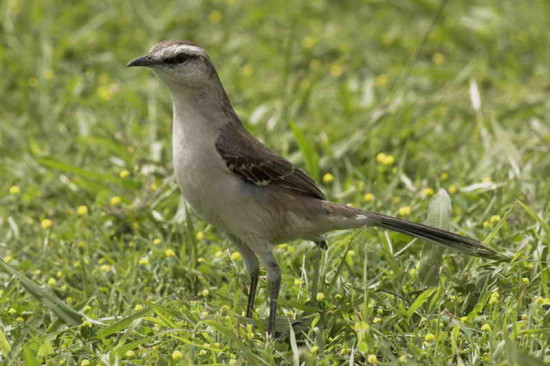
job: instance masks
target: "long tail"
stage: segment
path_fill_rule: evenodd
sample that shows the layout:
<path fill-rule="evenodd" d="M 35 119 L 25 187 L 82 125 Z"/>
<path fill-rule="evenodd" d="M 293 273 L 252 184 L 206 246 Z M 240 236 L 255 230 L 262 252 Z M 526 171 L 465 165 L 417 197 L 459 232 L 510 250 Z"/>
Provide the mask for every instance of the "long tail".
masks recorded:
<path fill-rule="evenodd" d="M 377 213 L 365 211 L 347 206 L 336 204 L 331 202 L 330 206 L 333 214 L 340 215 L 345 220 L 337 220 L 341 229 L 364 226 L 375 226 L 405 234 L 414 237 L 430 241 L 446 248 L 470 255 L 494 259 L 506 259 L 506 257 L 490 248 L 471 238 L 456 234 L 451 232 L 426 225 L 412 222 L 389 216 L 384 215 Z"/>

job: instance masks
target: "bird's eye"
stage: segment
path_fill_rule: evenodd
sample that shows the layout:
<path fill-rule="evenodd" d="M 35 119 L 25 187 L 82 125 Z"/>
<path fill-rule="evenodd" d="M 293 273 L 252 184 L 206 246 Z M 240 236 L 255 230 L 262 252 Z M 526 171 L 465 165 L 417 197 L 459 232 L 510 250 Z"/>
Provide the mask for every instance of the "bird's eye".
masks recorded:
<path fill-rule="evenodd" d="M 164 60 L 164 63 L 167 64 L 173 65 L 177 64 L 181 64 L 187 61 L 193 57 L 193 56 L 183 53 L 181 53 L 175 56 Z"/>

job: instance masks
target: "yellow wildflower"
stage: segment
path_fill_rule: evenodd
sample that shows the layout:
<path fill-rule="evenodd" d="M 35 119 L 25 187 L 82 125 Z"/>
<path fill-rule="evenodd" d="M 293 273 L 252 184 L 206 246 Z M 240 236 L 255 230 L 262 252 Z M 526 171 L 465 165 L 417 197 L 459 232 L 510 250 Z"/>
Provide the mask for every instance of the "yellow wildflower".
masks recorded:
<path fill-rule="evenodd" d="M 121 170 L 119 173 L 119 177 L 123 179 L 129 176 L 130 174 L 131 173 L 127 170 Z"/>
<path fill-rule="evenodd" d="M 13 260 L 13 257 L 11 255 L 7 255 L 4 259 L 3 258 L 4 262 L 9 263 Z"/>
<path fill-rule="evenodd" d="M 8 313 L 11 314 L 15 314 L 17 313 L 16 309 L 12 308 L 9 308 Z"/>
<path fill-rule="evenodd" d="M 487 228 L 491 226 L 491 223 L 488 221 L 484 221 L 482 225 L 483 225 L 484 228 Z"/>
<path fill-rule="evenodd" d="M 330 67 L 330 71 L 331 75 L 336 76 L 340 76 L 342 74 L 343 70 L 342 66 L 340 65 L 333 65 Z"/>
<path fill-rule="evenodd" d="M 495 223 L 500 221 L 501 219 L 502 218 L 498 215 L 494 215 L 492 216 L 491 216 L 489 221 L 492 223 Z"/>
<path fill-rule="evenodd" d="M 144 309 L 144 308 L 141 304 L 137 304 L 134 308 L 134 311 L 140 311 Z"/>
<path fill-rule="evenodd" d="M 85 320 L 87 321 L 82 322 L 80 326 L 83 327 L 92 328 L 93 326 L 93 324 L 89 321 Z"/>
<path fill-rule="evenodd" d="M 372 355 L 368 355 L 367 360 L 368 363 L 371 364 L 378 364 L 378 359 L 376 355 L 370 354 Z"/>
<path fill-rule="evenodd" d="M 334 176 L 330 173 L 327 173 L 323 175 L 322 180 L 323 182 L 328 183 L 332 182 L 334 180 Z"/>
<path fill-rule="evenodd" d="M 315 38 L 311 36 L 306 36 L 302 41 L 303 48 L 310 49 L 314 47 L 316 43 L 316 39 Z"/>
<path fill-rule="evenodd" d="M 148 265 L 150 263 L 148 258 L 149 257 L 145 256 L 141 258 L 140 258 L 138 262 L 138 264 L 143 265 Z"/>
<path fill-rule="evenodd" d="M 294 284 L 295 286 L 299 286 L 303 284 L 304 281 L 301 279 L 296 278 L 295 280 L 294 278 Z"/>
<path fill-rule="evenodd" d="M 376 159 L 380 164 L 385 165 L 392 165 L 395 161 L 395 159 L 393 155 L 382 153 L 378 153 L 376 157 Z"/>
<path fill-rule="evenodd" d="M 375 196 L 371 193 L 366 193 L 363 198 L 365 202 L 369 202 L 373 201 L 374 197 Z"/>
<path fill-rule="evenodd" d="M 111 99 L 113 94 L 112 90 L 109 88 L 105 86 L 103 86 L 97 89 L 97 95 L 98 95 L 100 99 L 107 101 Z"/>
<path fill-rule="evenodd" d="M 120 197 L 119 196 L 115 196 L 111 198 L 110 201 L 111 206 L 115 206 L 120 204 L 122 201 Z"/>
<path fill-rule="evenodd" d="M 425 335 L 424 340 L 428 342 L 430 342 L 434 340 L 435 340 L 435 335 L 431 333 L 427 333 L 429 334 Z"/>
<path fill-rule="evenodd" d="M 522 283 L 526 285 L 528 285 L 530 281 L 529 278 L 524 277 L 523 279 L 522 277 Z"/>
<path fill-rule="evenodd" d="M 165 252 L 166 257 L 175 257 L 176 255 L 176 253 L 171 249 L 167 249 Z"/>
<path fill-rule="evenodd" d="M 429 196 L 433 195 L 435 193 L 433 189 L 431 188 L 424 188 L 422 191 L 422 193 L 423 195 L 428 197 Z"/>
<path fill-rule="evenodd" d="M 382 319 L 378 317 L 375 317 L 373 320 L 373 322 L 374 324 L 379 323 L 383 320 Z"/>
<path fill-rule="evenodd" d="M 490 331 L 491 329 L 490 325 L 486 323 L 482 325 L 481 328 L 482 331 Z"/>
<path fill-rule="evenodd" d="M 204 233 L 202 231 L 198 231 L 196 235 L 196 239 L 198 240 L 202 240 L 204 237 Z"/>
<path fill-rule="evenodd" d="M 444 55 L 441 53 L 438 52 L 434 53 L 432 57 L 432 61 L 435 65 L 440 66 L 444 64 L 446 59 Z"/>
<path fill-rule="evenodd" d="M 82 248 L 86 246 L 86 243 L 82 241 L 78 241 L 80 242 L 77 242 L 77 247 Z"/>
<path fill-rule="evenodd" d="M 319 291 L 316 295 L 317 302 L 318 301 L 322 301 L 326 298 L 325 297 L 324 293 L 320 292 Z"/>
<path fill-rule="evenodd" d="M 99 267 L 100 271 L 107 272 L 111 271 L 111 265 L 107 264 L 105 264 Z"/>
<path fill-rule="evenodd" d="M 81 216 L 89 215 L 88 214 L 88 207 L 85 205 L 80 205 L 82 206 L 78 206 L 77 210 L 77 214 Z"/>
<path fill-rule="evenodd" d="M 41 221 L 41 225 L 43 229 L 49 229 L 52 225 L 52 220 L 48 219 L 44 219 Z"/>
<path fill-rule="evenodd" d="M 382 87 L 388 84 L 389 80 L 389 78 L 387 75 L 383 74 L 381 75 L 379 75 L 375 80 L 374 85 L 378 87 Z"/>
<path fill-rule="evenodd" d="M 500 296 L 498 292 L 496 291 L 491 293 L 489 301 L 489 304 L 495 304 L 499 302 L 499 298 Z"/>
<path fill-rule="evenodd" d="M 482 182 L 484 183 L 488 183 L 492 181 L 491 177 L 489 176 L 485 176 L 482 178 Z"/>
<path fill-rule="evenodd" d="M 9 193 L 13 195 L 16 195 L 20 193 L 20 188 L 17 186 L 11 186 L 9 189 Z"/>
<path fill-rule="evenodd" d="M 160 240 L 162 239 L 156 238 L 153 240 L 153 244 L 158 246 L 159 245 L 160 245 L 162 241 Z"/>
<path fill-rule="evenodd" d="M 240 259 L 241 258 L 241 254 L 238 252 L 233 252 L 230 256 L 230 258 L 234 261 L 236 261 Z"/>
<path fill-rule="evenodd" d="M 457 191 L 457 187 L 454 185 L 450 185 L 448 188 L 449 193 L 453 194 L 454 193 Z"/>
<path fill-rule="evenodd" d="M 17 316 L 16 321 L 20 322 L 24 322 L 25 319 L 22 317 L 18 317 Z"/>
<path fill-rule="evenodd" d="M 52 277 L 48 279 L 47 284 L 50 286 L 55 286 L 57 283 L 56 279 Z"/>
<path fill-rule="evenodd" d="M 125 356 L 128 358 L 132 358 L 135 357 L 136 354 L 135 353 L 133 350 L 129 350 L 125 352 Z"/>
<path fill-rule="evenodd" d="M 203 291 L 202 289 L 201 296 L 205 297 L 209 296 L 209 291 L 208 289 L 204 289 Z"/>
<path fill-rule="evenodd" d="M 89 360 L 85 359 L 80 362 L 80 366 L 90 366 L 91 364 L 91 362 Z"/>
<path fill-rule="evenodd" d="M 399 208 L 398 212 L 400 216 L 406 216 L 411 214 L 411 207 L 409 206 L 404 206 Z"/>
<path fill-rule="evenodd" d="M 208 21 L 211 23 L 219 23 L 222 19 L 222 13 L 218 10 L 214 10 L 210 12 L 208 16 Z"/>

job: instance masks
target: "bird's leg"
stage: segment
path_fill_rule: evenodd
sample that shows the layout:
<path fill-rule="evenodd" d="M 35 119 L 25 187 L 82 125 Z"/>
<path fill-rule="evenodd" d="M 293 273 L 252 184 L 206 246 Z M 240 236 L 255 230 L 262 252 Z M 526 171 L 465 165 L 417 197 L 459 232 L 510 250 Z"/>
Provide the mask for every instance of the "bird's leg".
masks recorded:
<path fill-rule="evenodd" d="M 251 318 L 252 316 L 257 288 L 259 277 L 259 262 L 257 257 L 254 253 L 243 241 L 236 237 L 232 237 L 232 239 L 236 245 L 245 263 L 247 270 L 250 275 L 250 285 L 248 294 L 248 298 L 246 312 L 246 317 Z"/>
<path fill-rule="evenodd" d="M 271 248 L 269 244 L 258 249 L 260 250 L 255 251 L 264 265 L 267 273 L 267 277 L 269 285 L 269 304 L 268 335 L 269 338 L 274 338 L 275 332 L 275 324 L 277 312 L 277 305 L 281 282 L 281 273 L 280 268 L 272 252 Z"/>

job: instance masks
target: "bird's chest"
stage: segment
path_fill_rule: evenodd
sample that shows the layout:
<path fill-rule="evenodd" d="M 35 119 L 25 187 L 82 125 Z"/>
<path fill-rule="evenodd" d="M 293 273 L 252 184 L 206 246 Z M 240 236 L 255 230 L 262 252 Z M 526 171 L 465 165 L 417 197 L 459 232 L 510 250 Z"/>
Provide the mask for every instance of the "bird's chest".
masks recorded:
<path fill-rule="evenodd" d="M 184 196 L 195 212 L 205 220 L 214 225 L 219 224 L 219 203 L 231 188 L 227 180 L 221 179 L 227 176 L 225 164 L 216 150 L 215 143 L 217 136 L 216 131 L 200 124 L 198 120 L 192 128 L 174 122 L 173 133 L 173 162 L 175 174 L 178 185 L 182 191 Z"/>

